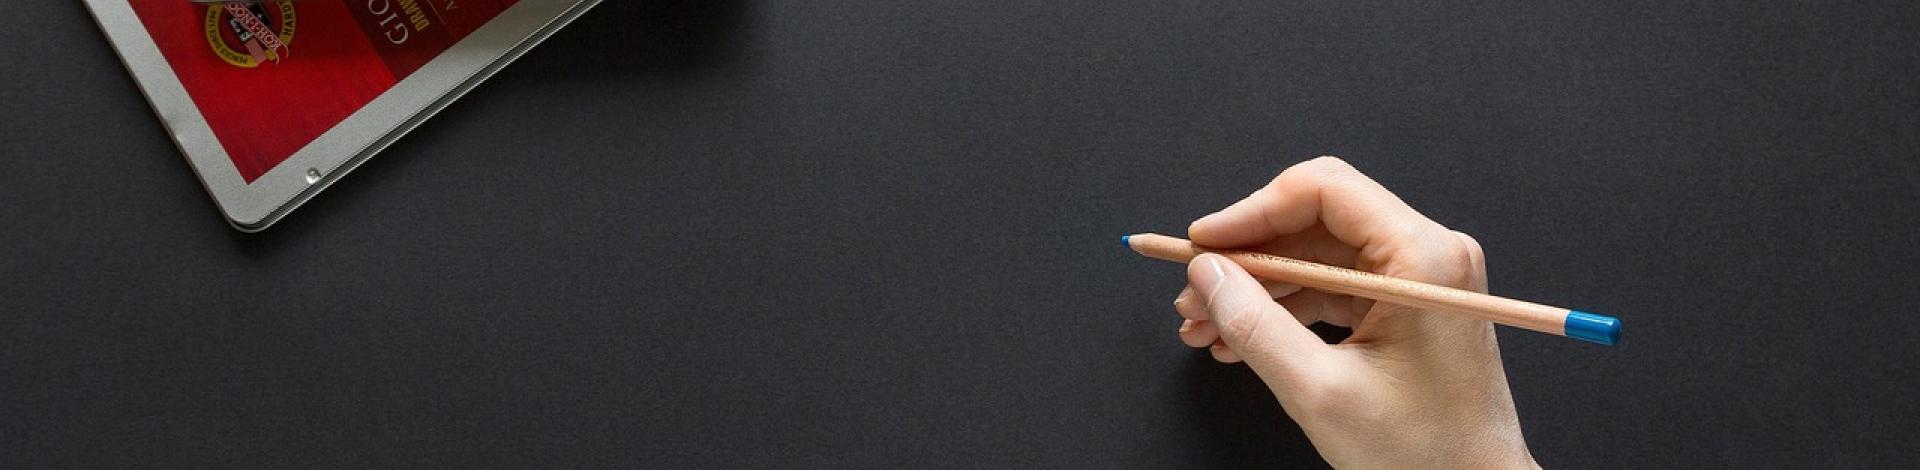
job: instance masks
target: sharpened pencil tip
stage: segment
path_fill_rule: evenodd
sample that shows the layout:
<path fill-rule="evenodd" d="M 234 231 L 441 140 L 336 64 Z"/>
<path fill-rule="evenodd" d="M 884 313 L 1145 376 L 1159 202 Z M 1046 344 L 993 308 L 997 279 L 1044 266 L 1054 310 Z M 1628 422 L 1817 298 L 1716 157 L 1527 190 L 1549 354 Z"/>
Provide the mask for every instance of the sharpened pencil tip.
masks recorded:
<path fill-rule="evenodd" d="M 1124 235 L 1120 237 L 1124 245 L 1130 249 L 1131 249 L 1130 239 L 1131 235 Z"/>

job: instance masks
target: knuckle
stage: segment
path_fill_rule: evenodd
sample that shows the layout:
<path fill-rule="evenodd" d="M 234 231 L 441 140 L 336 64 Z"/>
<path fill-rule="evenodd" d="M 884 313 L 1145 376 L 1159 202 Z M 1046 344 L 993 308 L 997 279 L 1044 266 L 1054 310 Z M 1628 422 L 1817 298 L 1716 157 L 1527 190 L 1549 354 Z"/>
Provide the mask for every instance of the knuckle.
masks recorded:
<path fill-rule="evenodd" d="M 1298 178 L 1303 180 L 1324 181 L 1334 181 L 1358 174 L 1358 170 L 1339 157 L 1327 155 L 1318 157 L 1295 164 L 1284 170 L 1274 178 L 1273 183 L 1278 184 L 1291 178 Z"/>
<path fill-rule="evenodd" d="M 1308 162 L 1329 169 L 1337 169 L 1354 170 L 1353 166 L 1340 157 L 1332 155 L 1322 155 L 1311 160 Z"/>
<path fill-rule="evenodd" d="M 1481 244 L 1472 236 L 1466 233 L 1458 231 L 1453 232 L 1461 240 L 1467 251 L 1474 259 L 1480 259 L 1484 257 L 1484 250 Z"/>
<path fill-rule="evenodd" d="M 1314 380 L 1309 380 L 1294 387 L 1293 393 L 1308 415 L 1322 418 L 1345 417 L 1353 414 L 1357 403 L 1354 399 L 1360 391 L 1347 379 L 1337 376 L 1327 377 L 1322 376 Z"/>
<path fill-rule="evenodd" d="M 1470 289 L 1478 287 L 1484 270 L 1482 253 L 1478 243 L 1459 233 L 1434 224 L 1425 229 L 1417 229 L 1407 238 L 1411 243 L 1404 245 L 1393 257 L 1405 256 L 1410 275 L 1417 276 L 1419 281 L 1457 288 Z"/>
<path fill-rule="evenodd" d="M 1484 253 L 1480 244 L 1469 235 L 1456 231 L 1442 229 L 1443 237 L 1438 237 L 1442 242 L 1433 244 L 1427 261 L 1431 274 L 1435 276 L 1435 280 L 1456 288 L 1476 289 L 1483 283 L 1479 280 L 1484 272 Z"/>
<path fill-rule="evenodd" d="M 1462 282 L 1462 287 L 1472 290 L 1486 292 L 1488 285 L 1486 255 L 1482 245 L 1473 237 L 1463 232 L 1456 231 L 1465 247 L 1469 258 L 1469 262 L 1466 277 Z"/>
<path fill-rule="evenodd" d="M 1360 174 L 1357 168 L 1339 157 L 1333 156 L 1320 156 L 1303 164 L 1310 166 L 1318 176 L 1331 180 L 1347 178 Z"/>
<path fill-rule="evenodd" d="M 1216 325 L 1222 338 L 1232 345 L 1254 346 L 1249 342 L 1256 337 L 1256 333 L 1262 324 L 1265 316 L 1261 308 L 1252 302 L 1237 300 L 1235 301 L 1222 301 L 1215 311 Z"/>
<path fill-rule="evenodd" d="M 1444 244 L 1443 258 L 1449 265 L 1464 268 L 1471 268 L 1474 264 L 1474 254 L 1475 250 L 1473 245 L 1463 241 L 1455 241 L 1457 242 Z"/>

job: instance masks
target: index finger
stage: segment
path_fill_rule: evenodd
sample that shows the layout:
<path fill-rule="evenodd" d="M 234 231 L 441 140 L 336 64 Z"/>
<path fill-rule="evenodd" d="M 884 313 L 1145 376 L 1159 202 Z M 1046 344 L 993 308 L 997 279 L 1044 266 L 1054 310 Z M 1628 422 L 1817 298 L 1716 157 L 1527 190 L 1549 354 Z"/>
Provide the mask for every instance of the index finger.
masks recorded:
<path fill-rule="evenodd" d="M 1338 240 L 1353 247 L 1366 249 L 1416 237 L 1425 226 L 1433 223 L 1385 188 L 1337 157 L 1324 156 L 1289 167 L 1266 186 L 1224 209 L 1196 220 L 1189 226 L 1189 238 L 1197 244 L 1218 247 L 1242 247 L 1264 243 L 1284 235 L 1300 232 L 1320 222 Z"/>

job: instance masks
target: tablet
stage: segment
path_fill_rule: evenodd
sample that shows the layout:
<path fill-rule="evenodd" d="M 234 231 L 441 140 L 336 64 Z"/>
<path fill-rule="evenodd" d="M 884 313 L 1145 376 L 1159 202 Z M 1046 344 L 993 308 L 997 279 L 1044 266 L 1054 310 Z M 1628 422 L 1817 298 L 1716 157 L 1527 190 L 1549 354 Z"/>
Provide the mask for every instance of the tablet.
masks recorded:
<path fill-rule="evenodd" d="M 508 63 L 593 6 L 598 0 L 282 0 L 200 3 L 187 0 L 84 0 L 164 125 L 224 215 L 235 228 L 249 232 L 263 230 Z"/>

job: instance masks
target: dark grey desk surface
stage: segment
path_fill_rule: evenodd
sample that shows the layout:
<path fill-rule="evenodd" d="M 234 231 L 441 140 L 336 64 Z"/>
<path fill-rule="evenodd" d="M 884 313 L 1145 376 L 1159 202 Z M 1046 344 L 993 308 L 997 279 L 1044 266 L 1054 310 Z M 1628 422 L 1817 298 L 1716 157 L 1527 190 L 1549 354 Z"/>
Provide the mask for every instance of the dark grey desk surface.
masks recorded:
<path fill-rule="evenodd" d="M 1485 242 L 1497 293 L 1615 313 L 1628 323 L 1624 344 L 1610 349 L 1506 329 L 1499 335 L 1529 443 L 1547 466 L 1912 466 L 1920 462 L 1914 267 L 1920 260 L 1920 10 L 1913 1 L 1759 5 L 1748 2 L 1175 2 L 1146 0 L 905 2 L 612 0 L 267 233 L 242 236 L 226 228 L 82 7 L 71 1 L 10 1 L 4 18 L 0 200 L 0 467 L 364 467 L 753 466 L 1162 467 L 1320 464 L 1311 447 L 1244 367 L 1217 365 L 1178 344 L 1169 300 L 1182 281 L 1174 267 L 1133 258 L 1113 241 L 1128 231 L 1171 231 L 1257 187 L 1283 166 L 1315 154 L 1343 154 L 1431 216 Z"/>

